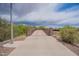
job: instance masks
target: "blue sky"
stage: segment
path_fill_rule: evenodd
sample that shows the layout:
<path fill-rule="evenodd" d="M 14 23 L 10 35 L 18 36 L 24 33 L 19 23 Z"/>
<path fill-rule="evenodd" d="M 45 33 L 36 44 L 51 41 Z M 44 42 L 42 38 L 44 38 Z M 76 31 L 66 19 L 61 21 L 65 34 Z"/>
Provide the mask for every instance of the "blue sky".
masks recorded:
<path fill-rule="evenodd" d="M 60 27 L 64 25 L 68 25 L 79 26 L 79 3 L 39 3 L 33 4 L 35 3 L 24 3 L 26 4 L 22 3 L 18 3 L 20 4 L 13 4 L 12 13 L 13 13 L 12 16 L 13 22 L 20 24 L 20 23 L 23 24 L 31 25 L 36 26 L 41 26 L 56 27 Z M 0 17 L 7 19 L 9 22 L 10 18 L 10 4 L 0 4 Z"/>

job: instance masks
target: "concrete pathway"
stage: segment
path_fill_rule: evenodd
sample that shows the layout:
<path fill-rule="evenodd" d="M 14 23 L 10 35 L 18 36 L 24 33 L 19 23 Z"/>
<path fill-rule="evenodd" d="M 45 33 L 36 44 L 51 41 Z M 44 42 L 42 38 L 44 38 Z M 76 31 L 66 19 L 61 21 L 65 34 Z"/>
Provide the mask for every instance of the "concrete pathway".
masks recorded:
<path fill-rule="evenodd" d="M 14 51 L 11 51 L 13 52 L 8 55 L 10 56 L 76 56 L 76 54 L 71 51 L 59 42 L 53 37 L 51 36 L 47 36 L 42 30 L 38 30 L 36 31 L 30 36 L 25 39 L 27 40 L 25 40 L 17 47 L 16 48 Z"/>

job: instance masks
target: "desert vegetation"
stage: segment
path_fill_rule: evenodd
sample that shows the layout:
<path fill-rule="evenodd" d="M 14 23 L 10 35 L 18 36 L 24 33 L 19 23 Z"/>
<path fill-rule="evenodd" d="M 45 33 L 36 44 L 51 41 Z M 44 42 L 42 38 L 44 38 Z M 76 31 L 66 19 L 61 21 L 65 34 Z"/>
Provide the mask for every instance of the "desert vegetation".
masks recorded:
<path fill-rule="evenodd" d="M 62 40 L 68 43 L 72 43 L 71 44 L 75 43 L 79 43 L 79 36 L 78 29 L 74 27 L 70 26 L 64 26 L 64 27 L 60 29 L 60 35 Z"/>
<path fill-rule="evenodd" d="M 13 33 L 14 31 L 14 37 L 25 34 L 26 28 L 27 27 L 21 24 L 19 25 L 14 24 L 13 31 L 14 29 Z"/>
<path fill-rule="evenodd" d="M 2 42 L 2 41 L 10 39 L 11 35 L 10 27 L 10 23 L 7 21 L 5 21 L 5 19 L 0 18 L 0 42 Z"/>
<path fill-rule="evenodd" d="M 65 26 L 62 28 L 56 29 L 60 31 L 58 31 L 59 33 L 57 34 L 61 37 L 62 41 L 69 43 L 79 43 L 79 29 L 75 27 L 69 26 Z M 13 34 L 14 37 L 19 36 L 25 34 L 26 34 L 27 37 L 29 31 L 30 34 L 28 35 L 32 34 L 33 31 L 37 29 L 41 29 L 45 31 L 47 33 L 49 33 L 49 28 L 48 27 L 40 26 L 37 27 L 33 26 L 28 26 L 21 24 L 18 25 L 14 24 L 13 25 L 13 29 L 14 31 L 13 32 L 14 36 Z M 9 40 L 11 37 L 11 26 L 10 22 L 7 21 L 7 20 L 0 18 L 0 42 L 7 40 Z"/>
<path fill-rule="evenodd" d="M 10 22 L 5 19 L 1 18 L 0 19 L 0 42 L 4 42 L 3 41 L 11 39 L 11 26 Z M 38 28 L 34 26 L 28 26 L 21 24 L 13 24 L 13 34 L 14 38 L 21 35 L 27 35 L 25 36 L 31 35 L 34 30 Z"/>

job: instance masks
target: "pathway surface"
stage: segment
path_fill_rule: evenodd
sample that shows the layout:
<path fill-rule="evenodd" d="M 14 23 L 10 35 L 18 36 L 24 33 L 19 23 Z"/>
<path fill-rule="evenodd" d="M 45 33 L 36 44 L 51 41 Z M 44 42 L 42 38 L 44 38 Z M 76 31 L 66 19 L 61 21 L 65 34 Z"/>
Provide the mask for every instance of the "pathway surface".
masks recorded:
<path fill-rule="evenodd" d="M 53 37 L 52 36 L 48 36 L 41 30 L 36 30 L 33 34 L 25 39 L 20 45 L 16 47 L 17 48 L 8 55 L 13 56 L 75 56 L 76 54 L 71 51 L 59 42 Z"/>

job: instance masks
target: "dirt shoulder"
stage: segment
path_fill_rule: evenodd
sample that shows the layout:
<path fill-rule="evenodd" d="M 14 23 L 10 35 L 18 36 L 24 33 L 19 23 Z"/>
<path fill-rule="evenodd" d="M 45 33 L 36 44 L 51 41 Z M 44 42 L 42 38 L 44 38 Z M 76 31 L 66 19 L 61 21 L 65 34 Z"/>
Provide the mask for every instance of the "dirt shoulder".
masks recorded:
<path fill-rule="evenodd" d="M 26 36 L 27 35 L 22 35 L 15 37 L 14 40 L 17 41 L 21 41 L 25 40 Z"/>

